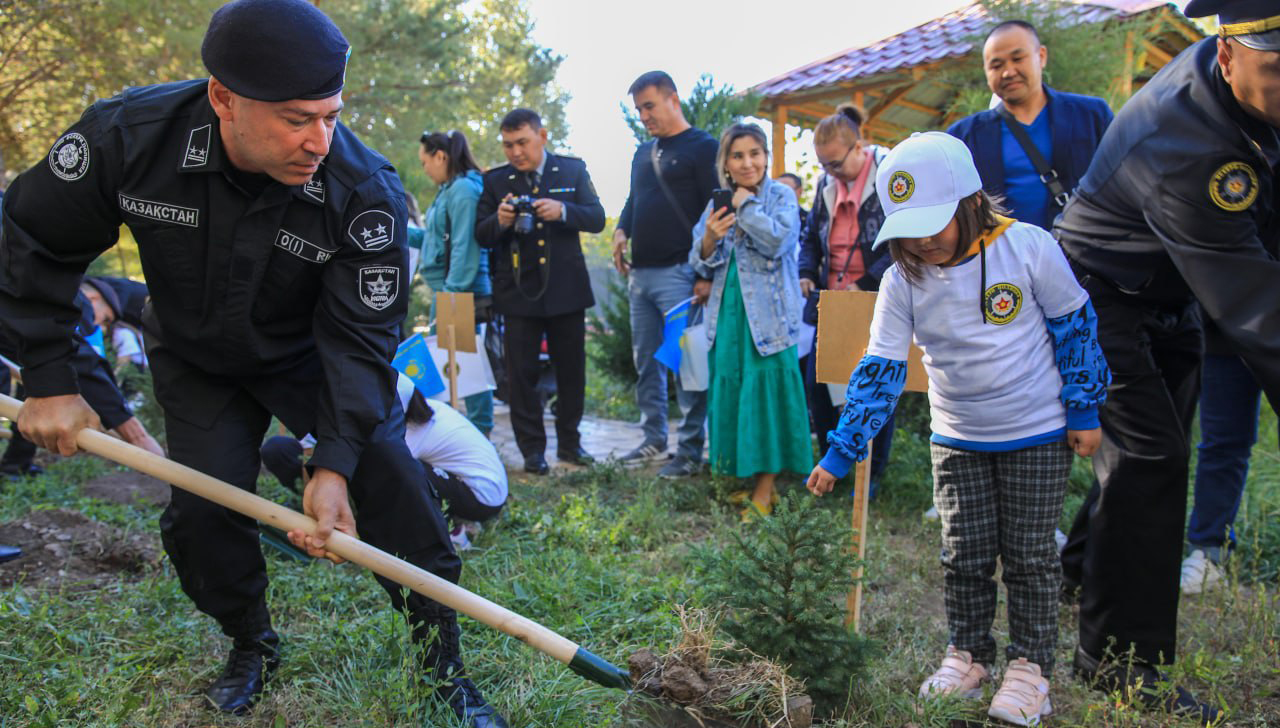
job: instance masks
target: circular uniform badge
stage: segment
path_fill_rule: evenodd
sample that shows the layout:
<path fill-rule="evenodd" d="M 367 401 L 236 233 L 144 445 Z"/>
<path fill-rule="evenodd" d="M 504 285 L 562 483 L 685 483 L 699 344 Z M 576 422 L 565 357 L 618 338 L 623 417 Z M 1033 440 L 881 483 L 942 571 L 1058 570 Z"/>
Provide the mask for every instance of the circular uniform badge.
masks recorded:
<path fill-rule="evenodd" d="M 84 176 L 88 169 L 90 162 L 90 154 L 88 142 L 81 134 L 73 132 L 62 136 L 52 147 L 48 157 L 49 166 L 55 175 L 66 181 L 74 181 Z"/>
<path fill-rule="evenodd" d="M 1212 176 L 1209 185 L 1209 192 L 1212 200 L 1218 207 L 1230 212 L 1240 212 L 1251 206 L 1257 198 L 1259 183 L 1253 168 L 1244 162 L 1234 161 L 1219 167 Z"/>
<path fill-rule="evenodd" d="M 915 185 L 912 177 L 908 172 L 901 170 L 893 172 L 890 177 L 888 187 L 890 199 L 896 203 L 902 203 L 909 199 L 913 194 Z"/>
<path fill-rule="evenodd" d="M 1012 321 L 1019 312 L 1023 299 L 1023 295 L 1018 287 L 1008 283 L 997 283 L 986 289 L 983 297 L 985 314 L 987 321 L 997 325 L 1003 325 Z"/>

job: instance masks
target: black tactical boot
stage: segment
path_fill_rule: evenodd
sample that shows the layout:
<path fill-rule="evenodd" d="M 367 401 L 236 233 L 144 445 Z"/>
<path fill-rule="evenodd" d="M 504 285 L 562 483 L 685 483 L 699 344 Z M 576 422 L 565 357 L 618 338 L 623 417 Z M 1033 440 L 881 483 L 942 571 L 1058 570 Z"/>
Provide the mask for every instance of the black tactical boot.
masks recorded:
<path fill-rule="evenodd" d="M 269 615 L 264 605 L 256 605 L 241 614 L 221 620 L 224 633 L 233 639 L 233 646 L 222 674 L 207 690 L 205 696 L 218 711 L 239 715 L 247 713 L 263 691 L 265 684 L 279 664 L 279 637 L 271 628 Z"/>
<path fill-rule="evenodd" d="M 1077 646 L 1073 662 L 1073 672 L 1091 687 L 1106 692 L 1119 692 L 1127 696 L 1132 695 L 1145 709 L 1192 717 L 1205 725 L 1215 725 L 1220 719 L 1220 711 L 1216 707 L 1200 701 L 1191 693 L 1180 686 L 1170 685 L 1163 674 L 1151 666 L 1131 661 L 1106 662 L 1093 657 L 1082 648 Z"/>
<path fill-rule="evenodd" d="M 430 608 L 419 611 L 416 617 L 418 621 L 413 630 L 414 638 L 424 645 L 423 666 L 429 673 L 429 679 L 438 684 L 437 695 L 446 701 L 468 728 L 508 728 L 506 721 L 485 699 L 473 682 L 465 676 L 460 653 L 460 630 L 454 610 L 434 604 Z"/>

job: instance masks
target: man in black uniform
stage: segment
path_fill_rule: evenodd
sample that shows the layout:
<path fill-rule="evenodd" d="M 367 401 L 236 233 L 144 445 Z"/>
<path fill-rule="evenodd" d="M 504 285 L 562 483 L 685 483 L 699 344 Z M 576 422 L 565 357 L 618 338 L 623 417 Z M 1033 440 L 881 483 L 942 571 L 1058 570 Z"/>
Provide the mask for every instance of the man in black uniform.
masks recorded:
<path fill-rule="evenodd" d="M 1219 13 L 1221 36 L 1200 42 L 1183 52 L 1127 103 L 1111 125 L 1057 229 L 1062 246 L 1098 311 L 1100 341 L 1113 374 L 1112 388 L 1101 414 L 1104 442 L 1092 461 L 1101 488 L 1082 511 L 1076 530 L 1087 534 L 1081 573 L 1080 641 L 1075 662 L 1077 670 L 1108 690 L 1141 680 L 1149 689 L 1157 680 L 1156 667 L 1174 660 L 1182 535 L 1185 513 L 1191 422 L 1197 398 L 1202 343 L 1196 301 L 1244 360 L 1274 405 L 1280 406 L 1280 217 L 1276 167 L 1280 160 L 1280 17 L 1275 0 L 1193 0 L 1185 10 L 1190 17 Z M 1144 691 L 1146 703 L 1212 720 L 1218 712 L 1179 688 L 1165 698 Z M 1116 666 L 1101 661 L 1125 656 L 1131 650 L 1135 659 Z"/>
<path fill-rule="evenodd" d="M 605 225 L 605 214 L 582 159 L 546 153 L 547 134 L 538 115 L 529 109 L 516 109 L 505 116 L 500 126 L 504 152 L 509 162 L 486 173 L 476 213 L 476 242 L 494 250 L 492 271 L 495 310 L 505 317 L 504 347 L 513 427 L 527 473 L 544 474 L 549 470 L 545 457 L 546 437 L 542 419 L 542 404 L 537 389 L 541 341 L 546 336 L 548 354 L 555 369 L 557 391 L 556 424 L 558 460 L 587 465 L 593 459 L 581 446 L 578 428 L 583 413 L 585 381 L 585 310 L 595 304 L 578 232 L 599 233 Z M 512 200 L 527 197 L 529 205 L 518 210 Z"/>
<path fill-rule="evenodd" d="M 131 89 L 90 107 L 41 162 L 17 179 L 5 197 L 0 264 L 0 321 L 16 338 L 29 396 L 18 425 L 35 443 L 71 455 L 76 432 L 97 420 L 77 393 L 77 378 L 69 366 L 75 310 L 71 303 L 85 266 L 115 242 L 120 223 L 128 224 L 136 238 L 152 301 L 143 317 L 156 397 L 164 409 L 171 458 L 251 491 L 259 474 L 259 447 L 273 413 L 296 434 L 313 432 L 317 438 L 303 509 L 320 523 L 315 535 L 291 532 L 292 541 L 319 557 L 333 529 L 357 534 L 348 494 L 357 506 L 364 539 L 452 582 L 461 571 L 436 499 L 403 441 L 403 418 L 390 361 L 406 306 L 405 196 L 392 167 L 338 122 L 349 46 L 334 23 L 305 0 L 236 0 L 213 14 L 201 54 L 212 78 Z M 266 573 L 255 522 L 176 488 L 161 521 L 162 539 L 184 589 L 199 609 L 216 618 L 234 644 L 224 672 L 206 694 L 218 710 L 247 711 L 280 658 L 265 601 Z M 468 726 L 506 726 L 462 672 L 456 615 L 451 609 L 383 581 L 395 607 L 409 612 L 415 639 L 429 642 L 423 660 L 450 704 Z"/>

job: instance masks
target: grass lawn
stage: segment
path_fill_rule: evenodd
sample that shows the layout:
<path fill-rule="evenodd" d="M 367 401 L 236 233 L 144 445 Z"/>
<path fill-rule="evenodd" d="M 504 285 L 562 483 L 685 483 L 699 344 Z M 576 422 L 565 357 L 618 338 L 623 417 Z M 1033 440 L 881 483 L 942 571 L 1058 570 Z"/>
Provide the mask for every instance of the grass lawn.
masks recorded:
<path fill-rule="evenodd" d="M 372 578 L 354 566 L 303 565 L 269 552 L 270 603 L 284 642 L 284 663 L 256 711 L 247 719 L 219 718 L 202 707 L 200 693 L 220 670 L 227 641 L 186 599 L 162 554 L 123 570 L 104 565 L 93 587 L 76 586 L 70 578 L 0 587 L 0 726 L 450 726 L 453 717 L 435 708 L 416 672 L 404 625 Z M 629 653 L 643 646 L 666 652 L 680 637 L 674 605 L 709 607 L 696 565 L 701 546 L 726 547 L 737 517 L 723 499 L 734 484 L 711 478 L 672 483 L 604 466 L 549 479 L 513 478 L 513 499 L 501 521 L 486 528 L 465 558 L 462 585 L 568 636 L 599 655 L 625 667 Z M 864 674 L 851 676 L 847 700 L 823 726 L 953 726 L 956 718 L 982 725 L 983 710 L 964 704 L 918 705 L 912 697 L 921 679 L 933 669 L 946 643 L 936 525 L 919 520 L 931 497 L 926 440 L 900 431 L 886 481 L 872 506 L 864 628 L 876 648 Z M 1276 596 L 1280 554 L 1280 468 L 1274 415 L 1267 411 L 1237 529 L 1241 538 L 1229 588 L 1181 601 L 1177 680 L 1230 709 L 1230 726 L 1280 726 L 1280 602 Z M 623 693 L 594 686 L 511 638 L 464 619 L 464 649 L 473 676 L 514 726 L 627 726 L 631 703 Z M 35 520 L 40 511 L 71 511 L 108 527 L 120 542 L 99 546 L 45 539 L 56 548 L 105 553 L 128 541 L 138 553 L 159 554 L 156 505 L 103 501 L 90 486 L 118 470 L 101 460 L 83 456 L 51 463 L 45 476 L 6 486 L 0 501 L 0 524 Z M 1194 726 L 1194 722 L 1138 712 L 1118 698 L 1088 691 L 1068 674 L 1075 635 L 1073 610 L 1063 606 L 1051 727 Z M 1073 509 L 1088 480 L 1082 465 L 1073 480 Z M 284 501 L 287 493 L 264 477 L 263 494 Z M 827 497 L 822 507 L 848 509 L 849 499 Z M 1001 615 L 995 629 L 1002 645 L 1007 625 Z M 784 487 L 799 490 L 799 477 L 790 477 Z M 829 535 L 844 542 L 847 531 Z"/>

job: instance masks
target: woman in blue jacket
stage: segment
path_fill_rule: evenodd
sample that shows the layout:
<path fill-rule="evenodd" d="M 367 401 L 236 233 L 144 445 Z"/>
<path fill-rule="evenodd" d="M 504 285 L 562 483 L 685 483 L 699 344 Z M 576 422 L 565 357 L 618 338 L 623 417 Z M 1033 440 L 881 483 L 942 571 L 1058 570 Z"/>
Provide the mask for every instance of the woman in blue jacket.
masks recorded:
<path fill-rule="evenodd" d="M 707 332 L 710 344 L 711 381 L 708 396 L 710 463 L 714 473 L 755 478 L 743 518 L 772 512 L 777 474 L 783 471 L 802 473 L 814 462 L 795 342 L 800 320 L 796 249 L 799 231 L 798 204 L 790 187 L 768 178 L 768 153 L 766 136 L 756 124 L 734 124 L 721 137 L 716 167 L 723 187 L 733 190 L 731 209 L 709 204 L 694 229 L 690 263 L 698 276 L 713 280 L 706 312 Z"/>
<path fill-rule="evenodd" d="M 424 132 L 420 139 L 419 157 L 424 170 L 440 190 L 426 213 L 420 268 L 423 278 L 433 292 L 469 292 L 474 294 L 477 320 L 484 320 L 491 302 L 492 287 L 488 273 L 488 257 L 476 242 L 474 235 L 476 208 L 482 189 L 482 169 L 476 161 L 463 132 L 452 130 L 447 132 Z M 487 390 L 464 398 L 468 419 L 487 437 L 493 427 L 493 393 Z"/>

